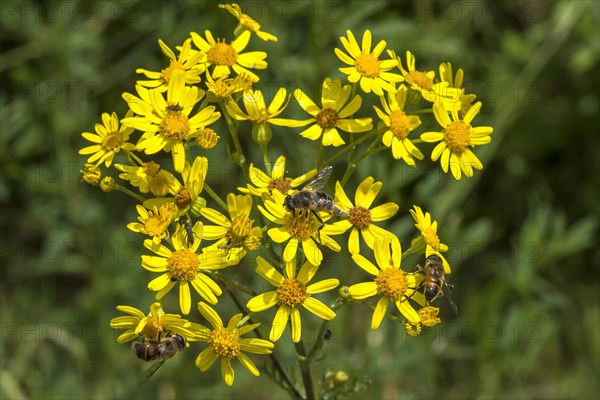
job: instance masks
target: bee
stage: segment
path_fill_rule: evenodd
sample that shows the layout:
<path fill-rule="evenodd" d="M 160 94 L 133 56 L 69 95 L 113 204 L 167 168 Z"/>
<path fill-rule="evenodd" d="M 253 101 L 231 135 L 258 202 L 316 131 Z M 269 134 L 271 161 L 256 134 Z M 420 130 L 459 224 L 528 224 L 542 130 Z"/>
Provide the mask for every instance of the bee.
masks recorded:
<path fill-rule="evenodd" d="M 283 205 L 287 211 L 294 213 L 297 211 L 310 211 L 317 219 L 321 225 L 319 230 L 323 227 L 324 223 L 322 219 L 318 214 L 318 211 L 325 211 L 331 214 L 339 216 L 347 215 L 347 212 L 338 208 L 335 204 L 331 196 L 319 190 L 323 187 L 329 178 L 333 170 L 332 166 L 327 166 L 320 171 L 316 176 L 303 187 L 303 189 L 291 195 L 285 197 Z"/>
<path fill-rule="evenodd" d="M 434 301 L 437 297 L 444 296 L 446 297 L 455 313 L 458 314 L 457 307 L 452 297 L 448 284 L 445 279 L 445 275 L 442 258 L 434 253 L 426 258 L 424 268 L 417 264 L 417 273 L 423 274 L 424 278 L 422 285 L 424 298 L 429 302 Z"/>
<path fill-rule="evenodd" d="M 173 104 L 175 105 L 166 106 L 167 110 L 172 111 L 182 111 L 183 109 L 183 107 L 178 104 Z"/>
<path fill-rule="evenodd" d="M 142 385 L 163 365 L 165 361 L 173 357 L 185 348 L 186 344 L 186 339 L 182 336 L 178 334 L 173 335 L 168 335 L 157 340 L 153 340 L 146 338 L 141 342 L 134 342 L 132 346 L 133 353 L 140 359 L 146 361 L 152 361 L 157 360 L 146 371 L 136 384 L 136 388 Z"/>

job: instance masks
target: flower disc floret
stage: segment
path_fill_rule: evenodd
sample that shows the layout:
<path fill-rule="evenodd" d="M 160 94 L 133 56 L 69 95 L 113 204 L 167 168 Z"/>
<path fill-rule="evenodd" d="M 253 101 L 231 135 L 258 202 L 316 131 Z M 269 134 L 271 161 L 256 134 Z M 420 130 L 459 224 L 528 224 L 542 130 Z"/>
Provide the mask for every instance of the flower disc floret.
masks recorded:
<path fill-rule="evenodd" d="M 167 261 L 167 270 L 173 279 L 180 280 L 190 281 L 194 279 L 198 270 L 199 264 L 199 260 L 197 254 L 187 249 L 181 249 L 171 254 Z"/>
<path fill-rule="evenodd" d="M 393 301 L 400 301 L 405 294 L 408 288 L 408 283 L 403 270 L 395 268 L 386 268 L 388 269 L 383 269 L 375 279 L 375 283 L 377 284 L 377 292 Z"/>
<path fill-rule="evenodd" d="M 308 216 L 303 213 L 290 213 L 286 216 L 285 223 L 285 229 L 291 237 L 300 241 L 304 241 L 310 239 L 313 234 L 317 231 L 315 220 L 310 216 Z"/>
<path fill-rule="evenodd" d="M 328 107 L 321 110 L 316 116 L 317 123 L 324 129 L 331 129 L 337 126 L 339 120 L 339 116 L 337 111 L 332 108 Z"/>
<path fill-rule="evenodd" d="M 364 229 L 368 227 L 371 222 L 371 213 L 369 209 L 361 206 L 357 206 L 359 207 L 354 207 L 349 210 L 349 214 L 348 219 L 356 228 L 360 229 Z"/>
<path fill-rule="evenodd" d="M 238 54 L 236 50 L 230 45 L 219 39 L 217 41 L 207 53 L 207 58 L 209 62 L 213 64 L 220 65 L 232 66 L 236 63 L 238 58 Z"/>
<path fill-rule="evenodd" d="M 285 278 L 282 283 L 277 290 L 277 298 L 280 304 L 287 306 L 291 308 L 296 308 L 302 304 L 308 297 L 306 286 L 304 285 L 296 279 L 289 279 Z"/>
<path fill-rule="evenodd" d="M 220 328 L 213 331 L 209 342 L 212 348 L 217 355 L 217 356 L 227 358 L 235 358 L 240 352 L 240 339 L 236 330 L 230 330 L 226 328 Z"/>

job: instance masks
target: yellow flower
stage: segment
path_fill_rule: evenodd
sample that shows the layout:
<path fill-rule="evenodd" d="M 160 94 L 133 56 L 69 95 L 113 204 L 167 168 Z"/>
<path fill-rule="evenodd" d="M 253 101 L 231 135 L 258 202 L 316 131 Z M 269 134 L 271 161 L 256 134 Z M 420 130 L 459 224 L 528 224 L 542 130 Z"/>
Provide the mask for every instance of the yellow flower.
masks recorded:
<path fill-rule="evenodd" d="M 201 81 L 200 75 L 204 72 L 206 68 L 204 63 L 206 59 L 206 54 L 199 52 L 191 52 L 191 38 L 188 38 L 183 44 L 180 51 L 179 57 L 176 57 L 173 51 L 160 39 L 158 41 L 160 47 L 164 55 L 168 57 L 170 61 L 170 65 L 166 68 L 159 72 L 150 71 L 142 68 L 136 69 L 136 73 L 143 74 L 151 80 L 138 80 L 137 84 L 144 87 L 161 89 L 159 90 L 163 91 L 167 90 L 172 73 L 176 70 L 185 72 L 185 83 L 188 85 L 194 85 Z"/>
<path fill-rule="evenodd" d="M 89 141 L 96 144 L 83 148 L 79 150 L 79 154 L 84 155 L 92 154 L 87 161 L 89 163 L 96 163 L 97 166 L 104 162 L 106 167 L 110 167 L 115 155 L 123 151 L 127 153 L 135 149 L 134 145 L 128 142 L 130 135 L 135 129 L 124 126 L 119 126 L 119 120 L 116 113 L 113 112 L 111 116 L 107 113 L 102 113 L 102 120 L 103 124 L 96 124 L 95 128 L 96 134 L 88 132 L 83 132 L 82 136 Z M 126 116 L 132 115 L 129 111 Z"/>
<path fill-rule="evenodd" d="M 164 196 L 172 191 L 176 191 L 179 184 L 174 176 L 168 171 L 160 168 L 160 165 L 151 161 L 138 166 L 134 165 L 115 164 L 116 169 L 124 172 L 118 177 L 129 182 L 135 187 L 138 187 L 141 193 L 146 193 L 150 192 L 155 196 Z"/>
<path fill-rule="evenodd" d="M 273 166 L 270 176 L 257 168 L 250 164 L 249 171 L 249 177 L 252 185 L 247 185 L 246 189 L 238 186 L 238 190 L 244 193 L 248 193 L 254 196 L 261 196 L 266 193 L 270 195 L 274 189 L 285 195 L 295 192 L 295 189 L 316 175 L 317 170 L 313 169 L 304 174 L 293 179 L 284 175 L 286 170 L 286 161 L 285 156 L 280 156 Z"/>
<path fill-rule="evenodd" d="M 476 98 L 476 94 L 466 94 L 463 88 L 461 88 L 463 81 L 464 73 L 461 67 L 453 77 L 451 62 L 446 63 L 441 63 L 439 67 L 440 78 L 442 82 L 448 82 L 449 87 L 455 88 L 461 90 L 460 98 L 458 102 L 454 103 L 454 107 L 459 107 L 459 114 L 462 118 L 471 107 L 473 102 Z"/>
<path fill-rule="evenodd" d="M 83 170 L 79 170 L 82 174 L 82 180 L 89 184 L 93 186 L 98 186 L 102 178 L 102 172 L 101 168 L 94 164 L 85 163 Z"/>
<path fill-rule="evenodd" d="M 292 339 L 296 344 L 301 338 L 301 320 L 299 311 L 300 305 L 323 320 L 332 320 L 336 315 L 332 309 L 320 301 L 311 296 L 312 295 L 334 289 L 339 285 L 339 279 L 328 279 L 307 285 L 318 270 L 318 266 L 306 261 L 296 276 L 296 257 L 285 263 L 286 279 L 262 257 L 256 257 L 257 267 L 255 271 L 278 290 L 263 293 L 249 300 L 246 307 L 251 311 L 256 312 L 265 310 L 277 305 L 279 306 L 275 316 L 270 333 L 270 340 L 276 342 L 282 335 L 290 319 L 291 323 Z"/>
<path fill-rule="evenodd" d="M 341 80 L 332 81 L 330 78 L 326 78 L 323 84 L 321 100 L 322 108 L 320 108 L 300 89 L 294 90 L 294 96 L 302 108 L 314 117 L 303 121 L 290 122 L 288 126 L 292 127 L 313 124 L 312 126 L 303 131 L 300 135 L 311 140 L 317 140 L 322 137 L 322 145 L 327 146 L 332 145 L 336 147 L 345 144 L 344 140 L 339 136 L 338 129 L 348 132 L 355 133 L 364 132 L 373 129 L 372 118 L 360 118 L 352 119 L 348 118 L 358 111 L 361 107 L 362 101 L 358 94 L 346 105 L 352 90 L 350 85 L 341 86 Z"/>
<path fill-rule="evenodd" d="M 214 148 L 217 144 L 220 137 L 213 129 L 209 128 L 205 128 L 199 132 L 197 138 L 197 142 L 198 146 L 204 149 L 208 150 Z"/>
<path fill-rule="evenodd" d="M 426 257 L 428 257 L 432 254 L 437 254 L 442 259 L 445 272 L 445 274 L 451 274 L 451 269 L 447 261 L 440 253 L 448 251 L 448 246 L 442 243 L 437 234 L 437 229 L 438 225 L 437 221 L 433 220 L 429 212 L 424 213 L 420 207 L 413 205 L 414 209 L 409 210 L 412 216 L 416 222 L 415 227 L 421 232 L 416 244 L 412 244 L 417 248 L 417 252 L 421 252 L 424 248 Z"/>
<path fill-rule="evenodd" d="M 380 98 L 384 111 L 375 106 L 373 106 L 378 116 L 388 129 L 384 134 L 382 140 L 384 144 L 392 149 L 392 153 L 395 159 L 403 159 L 409 166 L 416 166 L 413 157 L 422 160 L 424 157 L 420 150 L 416 147 L 408 137 L 411 131 L 417 128 L 421 123 L 420 117 L 413 115 L 408 115 L 404 111 L 407 95 L 407 90 L 405 86 L 401 86 L 397 92 L 388 92 L 388 102 L 383 95 Z"/>
<path fill-rule="evenodd" d="M 154 243 L 160 243 L 160 241 L 168 236 L 168 227 L 178 216 L 178 211 L 176 206 L 172 203 L 167 203 L 159 207 L 155 206 L 149 210 L 140 205 L 136 206 L 139 216 L 138 218 L 139 222 L 132 222 L 127 225 L 128 229 L 151 236 Z"/>
<path fill-rule="evenodd" d="M 447 173 L 449 169 L 456 180 L 461 179 L 461 171 L 470 179 L 473 175 L 473 168 L 480 170 L 484 167 L 481 162 L 469 147 L 473 147 L 486 144 L 491 142 L 492 127 L 487 126 L 474 127 L 470 124 L 481 108 L 481 102 L 475 103 L 461 119 L 458 114 L 458 108 L 453 108 L 451 112 L 452 120 L 448 115 L 447 110 L 443 102 L 433 104 L 433 109 L 436 120 L 444 129 L 440 132 L 424 132 L 420 137 L 425 142 L 439 142 L 433 150 L 431 156 L 432 161 L 436 161 L 441 156 L 441 162 L 442 170 Z"/>
<path fill-rule="evenodd" d="M 247 45 L 251 35 L 249 31 L 243 31 L 230 45 L 221 40 L 215 41 L 212 34 L 209 30 L 205 30 L 206 40 L 195 32 L 191 32 L 191 36 L 194 44 L 203 52 L 207 54 L 206 66 L 214 66 L 212 73 L 212 78 L 226 77 L 230 75 L 231 69 L 239 75 L 245 74 L 251 77 L 254 82 L 259 81 L 259 77 L 246 68 L 261 69 L 266 69 L 268 63 L 264 60 L 267 56 L 266 52 L 260 51 L 241 53 Z"/>
<path fill-rule="evenodd" d="M 432 327 L 440 323 L 441 319 L 438 317 L 439 312 L 439 308 L 434 307 L 430 306 L 422 307 L 418 312 L 419 316 L 421 320 L 421 324 L 426 327 Z"/>
<path fill-rule="evenodd" d="M 265 209 L 259 205 L 258 207 L 261 212 L 266 218 L 280 226 L 269 229 L 268 232 L 269 237 L 276 243 L 283 243 L 288 241 L 283 252 L 283 257 L 284 261 L 289 262 L 295 258 L 300 242 L 306 258 L 314 265 L 320 265 L 323 255 L 317 243 L 318 242 L 334 251 L 339 252 L 341 248 L 338 243 L 328 236 L 344 233 L 343 229 L 326 223 L 320 228 L 321 224 L 310 212 L 294 213 L 288 212 L 283 205 L 285 196 L 278 191 L 272 191 L 273 200 L 264 200 Z M 321 211 L 320 216 L 325 223 L 332 215 Z"/>
<path fill-rule="evenodd" d="M 359 300 L 379 295 L 380 297 L 373 314 L 371 325 L 372 330 L 377 330 L 386 313 L 390 301 L 394 302 L 397 308 L 409 322 L 414 323 L 420 322 L 420 317 L 408 301 L 413 295 L 418 285 L 418 281 L 414 274 L 405 272 L 400 268 L 401 256 L 401 246 L 398 240 L 386 241 L 376 240 L 374 247 L 374 253 L 378 268 L 360 254 L 354 254 L 352 257 L 356 264 L 367 272 L 375 277 L 373 281 L 356 284 L 348 288 L 352 297 Z M 392 248 L 390 251 L 390 243 Z"/>
<path fill-rule="evenodd" d="M 176 172 L 181 172 L 184 167 L 186 156 L 184 141 L 192 138 L 205 127 L 220 119 L 220 113 L 215 111 L 215 106 L 208 106 L 190 118 L 189 117 L 193 107 L 203 95 L 196 86 L 191 87 L 185 86 L 185 75 L 182 71 L 176 70 L 171 75 L 168 88 L 166 101 L 158 89 L 148 90 L 137 84 L 136 88 L 141 98 L 125 92 L 123 96 L 133 111 L 140 116 L 125 118 L 121 121 L 124 125 L 133 127 L 144 132 L 137 144 L 137 149 L 142 150 L 147 154 L 154 154 L 162 150 L 172 153 L 174 168 Z"/>
<path fill-rule="evenodd" d="M 236 93 L 251 90 L 253 81 L 251 77 L 247 75 L 239 75 L 233 78 L 229 78 L 225 76 L 221 76 L 215 80 L 207 73 L 206 85 L 209 99 L 215 97 L 217 101 L 227 99 Z"/>
<path fill-rule="evenodd" d="M 346 231 L 351 228 L 348 244 L 348 249 L 351 254 L 360 254 L 359 231 L 369 248 L 373 249 L 374 243 L 376 239 L 390 239 L 394 234 L 371 223 L 376 222 L 384 221 L 394 216 L 399 208 L 397 204 L 390 202 L 384 204 L 370 209 L 373 202 L 382 187 L 382 182 L 375 182 L 374 177 L 367 177 L 358 187 L 355 194 L 355 206 L 349 199 L 340 183 L 336 181 L 335 199 L 334 201 L 337 206 L 348 213 L 348 218 L 333 223 L 334 226 L 339 227 Z"/>
<path fill-rule="evenodd" d="M 151 199 L 144 201 L 143 206 L 150 209 L 154 206 L 160 206 L 167 203 L 174 203 L 179 210 L 180 216 L 190 211 L 195 216 L 200 215 L 200 209 L 206 205 L 206 201 L 200 197 L 200 193 L 202 192 L 208 168 L 208 159 L 205 157 L 196 157 L 192 165 L 187 162 L 181 174 L 183 179 L 183 185 L 176 178 L 170 185 L 170 192 L 175 197 L 157 198 Z"/>
<path fill-rule="evenodd" d="M 203 316 L 212 326 L 212 330 L 198 324 L 194 333 L 198 340 L 210 344 L 197 356 L 195 364 L 203 373 L 213 365 L 217 358 L 221 358 L 221 371 L 223 379 L 228 386 L 232 386 L 234 379 L 234 371 L 231 364 L 232 359 L 237 358 L 244 367 L 254 376 L 260 376 L 259 371 L 253 362 L 244 352 L 256 354 L 270 354 L 275 345 L 271 342 L 263 339 L 253 338 L 241 338 L 246 334 L 257 328 L 261 324 L 242 325 L 242 314 L 236 314 L 229 321 L 228 325 L 224 326 L 220 317 L 210 306 L 203 302 L 198 302 L 198 309 Z"/>
<path fill-rule="evenodd" d="M 243 196 L 230 193 L 227 197 L 227 205 L 230 218 L 211 208 L 204 208 L 200 209 L 201 215 L 216 225 L 204 225 L 203 235 L 202 239 L 209 240 L 219 240 L 209 249 L 205 247 L 204 252 L 214 251 L 217 249 L 228 249 L 224 255 L 229 266 L 238 264 L 250 249 L 246 248 L 246 240 L 250 236 L 257 233 L 253 226 L 254 220 L 249 217 L 252 207 L 252 197 L 248 195 Z M 262 237 L 262 230 L 260 234 Z"/>
<path fill-rule="evenodd" d="M 117 306 L 116 309 L 130 315 L 122 316 L 111 319 L 110 326 L 113 329 L 127 329 L 117 339 L 117 343 L 125 343 L 140 337 L 140 336 L 152 340 L 157 340 L 161 337 L 170 332 L 179 334 L 187 338 L 193 337 L 193 333 L 188 329 L 192 326 L 188 321 L 175 314 L 165 314 L 160 303 L 156 302 L 150 306 L 150 311 L 148 315 L 144 315 L 142 311 L 130 306 Z"/>
<path fill-rule="evenodd" d="M 348 54 L 337 48 L 334 49 L 335 53 L 342 62 L 351 66 L 338 69 L 348 76 L 348 81 L 352 83 L 359 82 L 361 88 L 366 94 L 372 91 L 379 96 L 383 96 L 383 90 L 390 91 L 395 91 L 395 83 L 405 80 L 402 76 L 388 71 L 396 67 L 399 64 L 395 57 L 391 59 L 380 61 L 379 57 L 385 48 L 386 42 L 382 39 L 371 52 L 371 43 L 372 39 L 370 30 L 366 30 L 363 35 L 362 42 L 362 49 L 358 44 L 354 36 L 350 30 L 346 31 L 348 38 L 340 37 L 343 46 Z"/>
<path fill-rule="evenodd" d="M 458 89 L 450 87 L 448 82 L 440 82 L 434 83 L 435 73 L 434 71 L 423 72 L 416 69 L 416 61 L 414 55 L 409 51 L 406 52 L 407 66 L 406 71 L 402 65 L 401 59 L 398 55 L 398 66 L 402 73 L 410 89 L 420 92 L 423 98 L 431 103 L 444 102 L 450 108 L 459 101 L 462 91 Z"/>
<path fill-rule="evenodd" d="M 160 301 L 179 281 L 179 301 L 181 312 L 185 315 L 189 314 L 191 306 L 190 284 L 201 297 L 212 304 L 217 304 L 217 296 L 222 294 L 220 287 L 201 271 L 220 269 L 225 267 L 219 258 L 210 258 L 202 257 L 196 253 L 201 243 L 203 225 L 198 222 L 193 227 L 193 241 L 191 245 L 186 230 L 183 226 L 178 224 L 176 231 L 171 237 L 172 250 L 166 246 L 148 239 L 144 241 L 144 246 L 156 254 L 156 256 L 142 255 L 142 266 L 149 271 L 163 273 L 158 277 L 152 280 L 148 285 L 149 289 L 157 292 L 156 299 Z"/>
<path fill-rule="evenodd" d="M 281 118 L 275 118 L 286 108 L 289 99 L 285 88 L 280 88 L 276 93 L 269 107 L 266 106 L 263 93 L 259 90 L 253 91 L 249 90 L 244 92 L 243 97 L 243 101 L 247 114 L 242 111 L 235 101 L 228 101 L 226 108 L 228 114 L 237 120 L 249 120 L 252 124 L 252 136 L 254 141 L 259 144 L 266 144 L 272 139 L 272 132 L 269 124 L 292 127 L 295 126 L 295 121 Z"/>
<path fill-rule="evenodd" d="M 269 41 L 269 40 L 277 42 L 278 41 L 277 37 L 266 32 L 260 31 L 261 25 L 249 16 L 243 13 L 239 5 L 235 3 L 230 4 L 219 4 L 219 7 L 225 9 L 238 19 L 239 23 L 234 32 L 234 35 L 237 36 L 242 32 L 246 30 L 250 31 L 254 33 L 261 39 L 265 41 Z"/>

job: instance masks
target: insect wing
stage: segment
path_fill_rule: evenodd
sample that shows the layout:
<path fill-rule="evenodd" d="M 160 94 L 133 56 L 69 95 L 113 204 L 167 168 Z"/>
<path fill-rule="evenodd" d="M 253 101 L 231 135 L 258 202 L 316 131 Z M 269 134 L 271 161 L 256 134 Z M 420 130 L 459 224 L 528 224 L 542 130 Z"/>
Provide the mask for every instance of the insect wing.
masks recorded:
<path fill-rule="evenodd" d="M 160 359 L 153 363 L 138 380 L 136 383 L 136 388 L 140 387 L 147 382 L 162 365 L 163 365 L 166 360 L 164 359 Z"/>
<path fill-rule="evenodd" d="M 333 170 L 333 166 L 327 166 L 320 171 L 315 177 L 304 186 L 303 190 L 310 190 L 317 191 L 321 189 L 325 184 L 328 180 L 331 175 Z"/>
<path fill-rule="evenodd" d="M 457 314 L 458 314 L 457 306 L 454 301 L 451 294 L 449 287 L 450 286 L 446 283 L 444 283 L 442 289 L 444 293 L 445 298 L 446 297 L 452 308 L 456 315 Z"/>

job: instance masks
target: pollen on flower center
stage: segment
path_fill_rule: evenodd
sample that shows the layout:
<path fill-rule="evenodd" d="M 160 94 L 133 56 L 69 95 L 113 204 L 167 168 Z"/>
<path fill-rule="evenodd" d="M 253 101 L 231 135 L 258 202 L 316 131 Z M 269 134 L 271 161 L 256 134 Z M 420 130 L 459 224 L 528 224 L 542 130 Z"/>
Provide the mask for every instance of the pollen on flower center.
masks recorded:
<path fill-rule="evenodd" d="M 155 214 L 150 216 L 147 220 L 145 224 L 145 229 L 149 236 L 162 236 L 166 232 L 169 222 L 165 217 L 159 214 Z"/>
<path fill-rule="evenodd" d="M 246 214 L 240 214 L 233 219 L 230 227 L 229 232 L 233 239 L 236 241 L 240 240 L 246 237 L 251 231 L 254 220 L 250 219 Z"/>
<path fill-rule="evenodd" d="M 288 194 L 287 193 L 291 188 L 292 179 L 288 177 L 284 177 L 286 178 L 280 178 L 274 179 L 270 181 L 268 187 L 270 193 L 273 189 L 277 189 L 280 193 L 284 194 Z"/>
<path fill-rule="evenodd" d="M 414 83 L 421 88 L 427 90 L 431 90 L 433 87 L 433 81 L 428 77 L 426 73 L 419 71 L 411 71 L 410 75 Z"/>
<path fill-rule="evenodd" d="M 163 118 L 158 128 L 158 132 L 163 135 L 168 139 L 173 141 L 185 139 L 189 136 L 190 132 L 190 125 L 188 117 L 184 115 L 179 111 L 167 111 L 166 115 Z"/>
<path fill-rule="evenodd" d="M 160 322 L 158 317 L 153 317 L 147 319 L 144 327 L 140 333 L 146 338 L 154 340 L 158 340 L 160 333 L 164 330 Z"/>
<path fill-rule="evenodd" d="M 356 59 L 355 63 L 355 67 L 358 72 L 365 76 L 370 78 L 378 76 L 380 72 L 379 61 L 373 55 L 369 54 L 361 53 Z"/>
<path fill-rule="evenodd" d="M 410 131 L 410 126 L 409 119 L 405 112 L 401 110 L 393 110 L 389 116 L 390 120 L 390 131 L 399 139 L 403 139 L 407 137 Z"/>
<path fill-rule="evenodd" d="M 330 129 L 336 127 L 339 121 L 338 112 L 332 108 L 328 107 L 321 110 L 315 117 L 318 125 L 325 129 Z"/>
<path fill-rule="evenodd" d="M 452 151 L 456 151 L 461 152 L 467 149 L 469 145 L 470 139 L 470 126 L 462 121 L 453 121 L 444 131 L 444 135 L 448 145 Z"/>
<path fill-rule="evenodd" d="M 111 151 L 118 152 L 122 143 L 122 136 L 121 132 L 117 131 L 116 132 L 112 132 L 105 136 L 102 144 L 105 149 Z"/>
<path fill-rule="evenodd" d="M 295 308 L 299 306 L 308 298 L 308 294 L 305 286 L 300 282 L 296 279 L 284 279 L 284 280 L 277 290 L 277 297 L 280 303 L 291 308 Z"/>
<path fill-rule="evenodd" d="M 367 228 L 371 222 L 371 214 L 369 209 L 361 206 L 357 207 L 352 207 L 349 211 L 348 219 L 356 228 L 361 229 Z"/>
<path fill-rule="evenodd" d="M 190 195 L 188 189 L 184 187 L 183 186 L 175 196 L 174 200 L 175 204 L 180 210 L 186 208 L 190 205 L 192 200 Z"/>
<path fill-rule="evenodd" d="M 375 279 L 375 283 L 377 284 L 377 292 L 393 301 L 399 301 L 408 289 L 408 283 L 403 270 L 395 268 L 386 268 L 381 271 Z"/>
<path fill-rule="evenodd" d="M 169 191 L 169 181 L 168 176 L 163 173 L 159 173 L 155 175 L 148 178 L 148 184 L 149 188 L 153 195 L 160 197 L 167 195 Z"/>
<path fill-rule="evenodd" d="M 434 249 L 434 250 L 439 251 L 441 242 L 437 234 L 432 228 L 429 228 L 423 231 L 422 232 L 423 237 L 424 236 L 426 243 Z"/>
<path fill-rule="evenodd" d="M 309 239 L 316 232 L 315 221 L 310 214 L 306 213 L 289 213 L 286 217 L 285 224 L 285 228 L 292 238 L 298 239 L 300 241 L 304 241 Z"/>
<path fill-rule="evenodd" d="M 152 177 L 158 173 L 160 169 L 160 165 L 154 162 L 155 161 L 151 161 L 143 164 L 143 169 L 144 173 L 148 175 L 150 177 Z"/>
<path fill-rule="evenodd" d="M 240 339 L 237 330 L 229 330 L 225 328 L 218 328 L 213 331 L 209 343 L 218 356 L 226 358 L 234 358 L 240 353 Z"/>
<path fill-rule="evenodd" d="M 169 67 L 166 68 L 161 71 L 161 77 L 164 81 L 168 83 L 173 71 L 176 70 L 180 70 L 185 71 L 185 68 L 183 64 L 176 60 L 172 60 Z"/>
<path fill-rule="evenodd" d="M 233 66 L 237 62 L 238 54 L 234 48 L 230 45 L 221 41 L 216 42 L 207 53 L 207 59 L 209 63 L 217 65 Z"/>
<path fill-rule="evenodd" d="M 176 280 L 181 280 L 190 281 L 194 279 L 198 270 L 199 264 L 199 258 L 197 254 L 187 249 L 181 249 L 172 253 L 167 260 L 167 270 L 172 278 Z"/>

